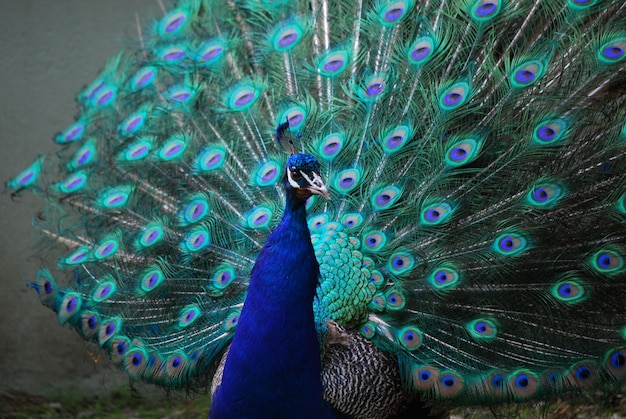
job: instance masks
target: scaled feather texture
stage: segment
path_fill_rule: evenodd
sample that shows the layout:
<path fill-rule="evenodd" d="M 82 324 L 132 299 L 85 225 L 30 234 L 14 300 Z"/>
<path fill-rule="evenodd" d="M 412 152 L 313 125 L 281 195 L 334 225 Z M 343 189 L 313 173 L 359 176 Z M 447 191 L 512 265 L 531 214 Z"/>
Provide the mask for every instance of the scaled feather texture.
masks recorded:
<path fill-rule="evenodd" d="M 328 417 L 383 418 L 399 413 L 416 398 L 446 405 L 490 404 L 538 399 L 565 393 L 618 389 L 626 375 L 626 4 L 620 0 L 403 0 L 389 1 L 181 0 L 146 25 L 134 46 L 120 51 L 78 96 L 77 120 L 55 137 L 59 153 L 41 157 L 6 184 L 16 195 L 28 189 L 46 200 L 36 224 L 43 243 L 59 251 L 59 265 L 43 267 L 33 284 L 44 304 L 85 339 L 96 342 L 129 377 L 172 389 L 199 391 L 210 387 L 214 374 L 215 404 L 235 410 L 236 400 L 246 399 L 255 410 L 230 414 L 236 417 Z M 293 175 L 310 156 L 320 164 L 314 171 L 327 185 L 331 199 L 293 189 L 313 179 L 308 171 Z M 215 419 L 232 416 L 211 412 Z"/>

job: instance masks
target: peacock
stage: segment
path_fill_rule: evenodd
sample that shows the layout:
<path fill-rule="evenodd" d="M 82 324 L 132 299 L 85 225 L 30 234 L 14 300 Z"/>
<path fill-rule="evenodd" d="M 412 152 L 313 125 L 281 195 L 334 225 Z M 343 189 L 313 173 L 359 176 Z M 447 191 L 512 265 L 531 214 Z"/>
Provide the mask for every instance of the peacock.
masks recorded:
<path fill-rule="evenodd" d="M 626 376 L 626 4 L 620 0 L 228 0 L 178 0 L 158 16 L 141 24 L 138 39 L 114 56 L 77 97 L 78 117 L 54 137 L 58 152 L 41 156 L 6 184 L 15 197 L 28 190 L 44 199 L 43 209 L 33 218 L 43 248 L 58 255 L 58 264 L 43 266 L 30 285 L 61 322 L 101 347 L 111 361 L 131 378 L 171 390 L 212 392 L 211 418 L 385 418 L 403 413 L 422 414 L 422 402 L 448 406 L 517 402 L 570 393 L 619 389 Z"/>

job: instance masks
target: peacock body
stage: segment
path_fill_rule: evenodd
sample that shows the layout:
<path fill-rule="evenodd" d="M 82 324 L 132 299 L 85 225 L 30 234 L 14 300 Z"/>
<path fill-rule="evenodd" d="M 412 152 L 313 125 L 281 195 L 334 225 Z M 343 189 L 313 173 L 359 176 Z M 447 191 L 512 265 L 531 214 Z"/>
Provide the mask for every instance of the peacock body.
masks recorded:
<path fill-rule="evenodd" d="M 43 267 L 33 285 L 44 303 L 84 338 L 96 342 L 129 377 L 169 388 L 195 390 L 208 386 L 217 370 L 212 417 L 288 417 L 305 412 L 311 416 L 386 417 L 399 411 L 416 396 L 450 404 L 482 404 L 526 400 L 567 392 L 616 388 L 626 376 L 626 18 L 626 5 L 618 0 L 317 2 L 181 0 L 142 30 L 138 45 L 119 52 L 78 96 L 77 120 L 54 138 L 61 148 L 55 155 L 41 157 L 6 185 L 17 193 L 27 188 L 45 199 L 47 209 L 35 222 L 45 242 L 62 252 L 57 266 Z M 300 169 L 303 162 L 319 161 L 313 172 L 326 182 L 332 198 L 295 192 L 290 168 Z"/>

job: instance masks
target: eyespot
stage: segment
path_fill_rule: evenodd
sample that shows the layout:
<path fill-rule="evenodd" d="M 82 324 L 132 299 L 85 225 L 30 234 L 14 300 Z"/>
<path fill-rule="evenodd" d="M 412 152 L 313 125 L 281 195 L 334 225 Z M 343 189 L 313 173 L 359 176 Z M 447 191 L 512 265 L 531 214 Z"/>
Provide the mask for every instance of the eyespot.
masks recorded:
<path fill-rule="evenodd" d="M 152 149 L 152 142 L 144 140 L 138 140 L 127 145 L 127 146 L 121 153 L 118 158 L 121 160 L 130 162 L 142 160 L 148 156 Z"/>
<path fill-rule="evenodd" d="M 164 280 L 164 275 L 160 269 L 155 268 L 148 271 L 142 275 L 141 280 L 141 289 L 146 293 L 151 291 L 157 288 Z"/>
<path fill-rule="evenodd" d="M 567 126 L 566 122 L 560 119 L 544 120 L 536 126 L 533 132 L 533 140 L 536 144 L 545 145 L 554 144 L 564 138 L 567 131 Z"/>
<path fill-rule="evenodd" d="M 394 205 L 397 202 L 401 195 L 401 190 L 394 186 L 389 186 L 379 190 L 375 193 L 372 196 L 371 202 L 374 210 L 377 211 L 388 209 Z"/>
<path fill-rule="evenodd" d="M 94 337 L 100 326 L 100 321 L 99 317 L 96 313 L 90 312 L 83 312 L 81 315 L 81 319 L 80 326 L 82 335 L 86 339 L 90 339 Z"/>
<path fill-rule="evenodd" d="M 118 128 L 122 135 L 126 136 L 130 136 L 134 134 L 141 129 L 145 122 L 147 116 L 145 111 L 137 111 L 128 116 L 119 126 Z"/>
<path fill-rule="evenodd" d="M 232 284 L 236 277 L 236 273 L 232 265 L 228 264 L 223 264 L 218 268 L 213 276 L 212 280 L 212 284 L 216 289 L 222 290 L 226 288 L 231 284 Z"/>
<path fill-rule="evenodd" d="M 421 222 L 425 225 L 434 226 L 442 224 L 448 221 L 452 212 L 452 207 L 445 203 L 435 203 L 437 204 L 432 204 L 423 209 L 421 215 Z"/>
<path fill-rule="evenodd" d="M 626 55 L 625 53 L 626 47 L 626 37 L 620 37 L 609 41 L 603 44 L 598 51 L 598 57 L 601 62 L 609 64 L 619 62 L 623 60 Z"/>
<path fill-rule="evenodd" d="M 88 260 L 89 249 L 85 246 L 81 246 L 73 252 L 68 256 L 62 260 L 62 263 L 69 265 L 75 265 L 83 263 Z"/>
<path fill-rule="evenodd" d="M 120 320 L 116 319 L 110 319 L 102 322 L 100 329 L 98 333 L 98 342 L 100 346 L 102 346 L 117 334 L 119 333 L 122 324 Z"/>
<path fill-rule="evenodd" d="M 382 143 L 384 151 L 388 154 L 392 154 L 396 152 L 401 150 L 412 137 L 412 129 L 405 125 L 400 125 L 392 130 L 388 133 L 384 135 L 382 139 Z"/>
<path fill-rule="evenodd" d="M 154 245 L 158 243 L 162 240 L 164 236 L 164 232 L 162 227 L 158 224 L 154 224 L 146 227 L 142 233 L 139 238 L 139 243 L 141 247 L 149 247 Z"/>
<path fill-rule="evenodd" d="M 390 310 L 399 310 L 404 308 L 406 302 L 403 296 L 400 292 L 393 290 L 386 292 L 385 298 L 386 304 L 386 308 Z"/>
<path fill-rule="evenodd" d="M 94 292 L 92 297 L 94 301 L 99 302 L 104 301 L 114 295 L 117 290 L 117 285 L 112 281 L 105 281 L 98 286 Z"/>
<path fill-rule="evenodd" d="M 61 183 L 58 186 L 62 193 L 70 193 L 75 192 L 81 189 L 86 185 L 88 178 L 84 171 L 80 171 L 74 173 L 67 178 Z"/>
<path fill-rule="evenodd" d="M 275 50 L 279 52 L 283 52 L 288 51 L 295 47 L 301 41 L 303 34 L 303 30 L 299 25 L 295 24 L 291 24 L 278 29 L 273 36 L 272 45 Z"/>
<path fill-rule="evenodd" d="M 344 135 L 339 133 L 332 133 L 323 138 L 318 147 L 319 154 L 324 160 L 328 161 L 332 161 L 341 151 L 343 147 L 345 139 Z"/>
<path fill-rule="evenodd" d="M 320 214 L 312 217 L 310 219 L 308 223 L 310 230 L 315 231 L 321 231 L 322 227 L 324 227 L 329 221 L 329 216 L 326 214 Z"/>
<path fill-rule="evenodd" d="M 447 149 L 445 161 L 447 165 L 454 168 L 467 164 L 475 160 L 479 153 L 481 147 L 482 141 L 480 140 L 470 138 L 455 142 Z"/>
<path fill-rule="evenodd" d="M 75 142 L 81 139 L 86 129 L 86 124 L 83 120 L 79 120 L 70 125 L 67 129 L 60 134 L 55 137 L 55 142 L 58 144 L 66 144 Z"/>
<path fill-rule="evenodd" d="M 361 325 L 360 331 L 361 335 L 365 337 L 366 339 L 370 339 L 374 337 L 376 330 L 375 324 L 371 322 L 366 322 L 362 327 Z"/>
<path fill-rule="evenodd" d="M 509 388 L 516 397 L 521 398 L 527 398 L 533 396 L 537 392 L 539 385 L 538 379 L 534 374 L 529 371 L 524 370 L 520 370 L 511 375 L 509 382 Z"/>
<path fill-rule="evenodd" d="M 130 79 L 130 83 L 131 89 L 135 92 L 139 91 L 153 84 L 153 83 L 156 78 L 158 73 L 158 68 L 151 66 L 146 66 L 137 71 Z"/>
<path fill-rule="evenodd" d="M 522 235 L 514 233 L 509 234 L 504 234 L 498 237 L 495 242 L 494 246 L 494 250 L 503 255 L 513 255 L 522 252 L 527 248 L 528 244 L 526 239 Z"/>
<path fill-rule="evenodd" d="M 595 4 L 596 4 L 597 0 L 569 0 L 568 3 L 572 8 L 577 9 L 583 10 Z"/>
<path fill-rule="evenodd" d="M 166 90 L 163 95 L 166 100 L 174 104 L 183 104 L 188 102 L 192 100 L 195 95 L 195 91 L 191 88 L 187 86 L 181 85 L 175 85 Z"/>
<path fill-rule="evenodd" d="M 170 355 L 167 361 L 165 371 L 170 377 L 177 378 L 182 374 L 187 364 L 187 357 L 183 354 L 179 353 L 175 353 Z"/>
<path fill-rule="evenodd" d="M 439 375 L 438 386 L 439 394 L 444 397 L 453 397 L 459 394 L 463 390 L 464 386 L 464 380 L 460 376 L 455 373 L 451 372 L 446 372 Z"/>
<path fill-rule="evenodd" d="M 449 266 L 445 266 L 435 270 L 429 277 L 429 282 L 437 289 L 442 290 L 453 287 L 458 283 L 459 279 L 459 275 L 457 270 Z"/>
<path fill-rule="evenodd" d="M 458 82 L 443 90 L 440 95 L 439 100 L 439 106 L 441 110 L 446 111 L 450 111 L 456 109 L 464 104 L 467 100 L 470 94 L 470 88 L 468 84 L 464 82 Z"/>
<path fill-rule="evenodd" d="M 332 183 L 333 188 L 343 194 L 347 194 L 351 192 L 359 185 L 361 178 L 361 174 L 360 170 L 356 169 L 348 169 L 340 171 L 335 177 Z"/>
<path fill-rule="evenodd" d="M 379 17 L 381 23 L 386 26 L 390 26 L 394 25 L 398 23 L 404 18 L 407 13 L 410 6 L 407 1 L 395 1 L 383 7 L 381 11 L 378 13 Z"/>
<path fill-rule="evenodd" d="M 187 143 L 186 139 L 180 136 L 175 136 L 165 141 L 158 151 L 158 156 L 160 160 L 165 161 L 171 161 L 181 157 L 185 151 L 187 147 Z"/>
<path fill-rule="evenodd" d="M 113 238 L 103 240 L 99 245 L 98 245 L 94 251 L 94 255 L 96 259 L 104 259 L 108 257 L 112 256 L 116 253 L 119 248 L 119 244 L 117 240 Z"/>
<path fill-rule="evenodd" d="M 20 188 L 27 187 L 35 183 L 39 176 L 42 168 L 44 159 L 43 157 L 39 157 L 26 169 L 21 172 L 14 178 L 7 183 L 7 187 L 14 189 L 18 189 Z"/>
<path fill-rule="evenodd" d="M 527 87 L 533 84 L 543 75 L 544 71 L 544 65 L 539 61 L 529 61 L 531 62 L 524 63 L 520 65 L 514 69 L 512 74 L 510 77 L 510 81 L 513 86 L 519 88 Z"/>
<path fill-rule="evenodd" d="M 410 351 L 416 350 L 421 346 L 423 341 L 423 337 L 422 333 L 418 328 L 411 326 L 407 326 L 400 330 L 398 334 L 398 339 L 401 345 L 406 349 Z"/>
<path fill-rule="evenodd" d="M 484 318 L 480 318 L 470 322 L 466 325 L 466 329 L 473 338 L 477 340 L 481 340 L 485 341 L 494 339 L 497 335 L 497 328 L 496 324 L 493 320 Z"/>
<path fill-rule="evenodd" d="M 181 311 L 179 317 L 178 325 L 181 329 L 189 326 L 198 320 L 201 315 L 201 309 L 197 305 L 194 304 L 187 306 Z"/>
<path fill-rule="evenodd" d="M 73 292 L 69 292 L 65 294 L 58 308 L 58 320 L 62 325 L 66 322 L 80 311 L 82 305 L 82 301 L 80 295 Z"/>
<path fill-rule="evenodd" d="M 174 64 L 178 63 L 184 59 L 188 53 L 186 47 L 182 45 L 172 45 L 164 48 L 157 52 L 157 56 L 163 61 L 167 64 Z"/>
<path fill-rule="evenodd" d="M 500 1 L 494 0 L 479 0 L 474 3 L 471 10 L 471 17 L 478 22 L 484 22 L 489 20 L 497 16 L 500 11 L 501 5 Z"/>
<path fill-rule="evenodd" d="M 345 226 L 347 228 L 353 228 L 360 227 L 362 224 L 364 220 L 362 215 L 357 213 L 349 213 L 344 215 L 341 219 L 341 224 Z"/>
<path fill-rule="evenodd" d="M 306 122 L 307 114 L 306 110 L 302 106 L 296 105 L 290 107 L 281 113 L 277 121 L 289 121 L 289 129 L 291 132 L 295 132 L 299 130 L 304 124 Z"/>
<path fill-rule="evenodd" d="M 221 41 L 217 40 L 209 41 L 204 43 L 200 46 L 196 55 L 196 61 L 200 64 L 204 66 L 208 66 L 213 64 L 217 62 L 224 56 L 225 46 Z"/>
<path fill-rule="evenodd" d="M 196 159 L 195 163 L 195 167 L 198 171 L 205 172 L 216 170 L 221 168 L 225 162 L 226 152 L 225 150 L 219 147 L 213 146 L 204 149 Z"/>
<path fill-rule="evenodd" d="M 181 9 L 175 9 L 162 18 L 159 25 L 159 35 L 164 38 L 166 38 L 177 34 L 184 30 L 188 23 L 189 19 L 188 13 Z"/>
<path fill-rule="evenodd" d="M 362 250 L 365 252 L 378 252 L 386 245 L 387 239 L 383 231 L 371 231 L 364 234 L 362 242 Z"/>
<path fill-rule="evenodd" d="M 387 82 L 387 77 L 383 74 L 371 76 L 366 79 L 364 85 L 359 94 L 363 99 L 368 100 L 374 100 L 383 95 L 384 94 Z"/>
<path fill-rule="evenodd" d="M 409 48 L 408 52 L 408 56 L 409 62 L 415 65 L 422 65 L 429 61 L 433 56 L 436 51 L 437 46 L 438 46 L 434 38 L 427 36 L 418 38 Z"/>
<path fill-rule="evenodd" d="M 91 163 L 95 161 L 96 156 L 96 152 L 95 145 L 93 140 L 88 140 L 85 144 L 76 151 L 71 161 L 67 166 L 72 169 L 76 169 L 88 166 Z"/>
<path fill-rule="evenodd" d="M 582 284 L 578 281 L 572 280 L 564 280 L 558 282 L 553 285 L 551 292 L 554 297 L 560 301 L 569 304 L 582 302 L 586 296 L 585 289 Z"/>
<path fill-rule="evenodd" d="M 603 249 L 594 254 L 592 258 L 591 263 L 592 267 L 596 269 L 599 273 L 606 273 L 610 274 L 619 272 L 623 269 L 624 265 L 623 257 L 616 252 L 610 249 Z"/>
<path fill-rule="evenodd" d="M 237 325 L 240 317 L 240 312 L 238 311 L 232 312 L 234 313 L 229 314 L 225 320 L 224 325 L 225 331 L 229 332 L 236 328 Z"/>
<path fill-rule="evenodd" d="M 255 174 L 253 183 L 257 185 L 262 187 L 275 185 L 278 181 L 281 173 L 282 172 L 278 163 L 273 161 L 268 161 L 261 165 L 257 170 Z"/>
<path fill-rule="evenodd" d="M 618 379 L 622 378 L 626 376 L 626 348 L 620 348 L 622 349 L 613 350 L 607 354 L 606 360 L 604 365 L 606 370 L 614 377 Z"/>
<path fill-rule="evenodd" d="M 253 105 L 260 95 L 260 91 L 252 85 L 241 85 L 241 86 L 234 88 L 231 92 L 228 99 L 228 104 L 229 108 L 236 111 L 240 111 L 248 109 Z"/>
<path fill-rule="evenodd" d="M 370 273 L 370 283 L 371 283 L 378 289 L 384 286 L 386 282 L 384 277 L 380 271 L 376 270 L 371 270 Z"/>
<path fill-rule="evenodd" d="M 98 91 L 94 96 L 92 101 L 92 105 L 98 108 L 103 108 L 111 104 L 116 99 L 117 89 L 113 86 L 106 85 L 99 89 Z"/>
<path fill-rule="evenodd" d="M 209 204 L 207 200 L 203 198 L 199 198 L 193 200 L 186 205 L 183 209 L 183 216 L 185 224 L 192 224 L 197 222 L 201 220 L 208 214 L 209 210 Z"/>
<path fill-rule="evenodd" d="M 148 365 L 149 358 L 147 354 L 143 348 L 139 348 L 135 347 L 128 351 L 124 359 L 124 367 L 127 373 L 133 378 L 138 379 L 142 377 Z"/>
<path fill-rule="evenodd" d="M 343 50 L 333 50 L 335 51 L 330 51 L 319 58 L 317 62 L 317 68 L 321 75 L 328 77 L 332 77 L 337 75 L 341 73 L 347 66 L 349 62 L 349 56 L 347 51 Z"/>
<path fill-rule="evenodd" d="M 402 275 L 408 272 L 414 268 L 415 261 L 412 255 L 407 252 L 403 251 L 396 251 L 390 258 L 388 262 L 387 266 L 390 272 L 396 275 Z"/>
<path fill-rule="evenodd" d="M 538 183 L 532 187 L 526 197 L 527 201 L 534 206 L 541 208 L 548 208 L 553 206 L 563 195 L 563 189 L 556 184 L 548 183 Z"/>
<path fill-rule="evenodd" d="M 426 390 L 431 389 L 438 383 L 440 372 L 438 368 L 427 366 L 423 366 L 414 369 L 412 376 L 412 381 L 414 385 L 417 390 Z"/>
<path fill-rule="evenodd" d="M 247 218 L 247 223 L 248 227 L 253 229 L 266 228 L 268 227 L 273 217 L 273 211 L 269 207 L 263 206 L 259 206 L 253 210 Z"/>
<path fill-rule="evenodd" d="M 196 252 L 202 250 L 210 244 L 210 236 L 208 230 L 205 228 L 200 227 L 193 230 L 187 234 L 184 241 L 182 245 L 183 250 L 190 252 Z"/>

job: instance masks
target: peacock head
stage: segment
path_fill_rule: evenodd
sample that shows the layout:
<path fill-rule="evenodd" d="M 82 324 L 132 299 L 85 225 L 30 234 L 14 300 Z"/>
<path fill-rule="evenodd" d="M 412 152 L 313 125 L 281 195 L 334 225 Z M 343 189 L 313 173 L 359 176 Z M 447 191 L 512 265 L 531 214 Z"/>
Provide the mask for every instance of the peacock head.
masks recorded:
<path fill-rule="evenodd" d="M 293 196 L 304 201 L 314 194 L 320 195 L 328 199 L 332 198 L 320 175 L 320 165 L 316 159 L 311 155 L 307 154 L 291 154 L 288 159 L 284 179 L 283 181 L 287 192 Z"/>

